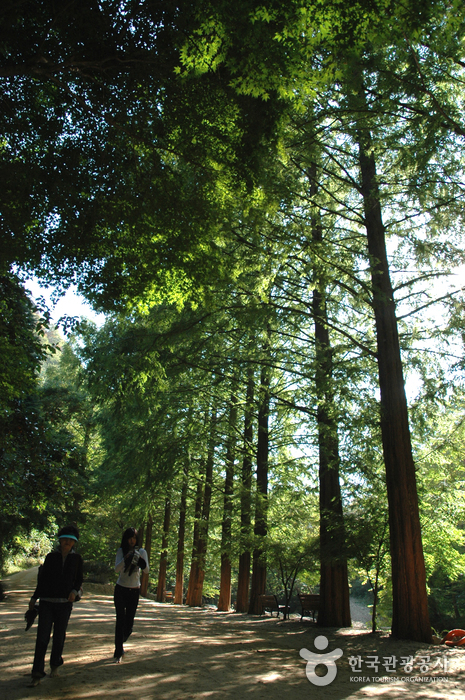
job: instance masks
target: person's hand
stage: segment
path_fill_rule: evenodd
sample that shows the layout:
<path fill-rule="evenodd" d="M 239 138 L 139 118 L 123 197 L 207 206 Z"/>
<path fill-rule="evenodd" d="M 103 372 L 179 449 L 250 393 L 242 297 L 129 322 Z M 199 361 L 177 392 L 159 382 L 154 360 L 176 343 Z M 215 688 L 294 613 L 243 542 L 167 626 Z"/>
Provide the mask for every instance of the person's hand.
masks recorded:
<path fill-rule="evenodd" d="M 29 602 L 29 610 L 33 610 L 35 606 L 36 600 L 35 598 L 31 597 L 31 598 Z"/>
<path fill-rule="evenodd" d="M 140 555 L 139 552 L 135 551 L 134 550 L 133 556 L 131 562 L 133 565 L 137 566 L 140 559 Z"/>
<path fill-rule="evenodd" d="M 134 554 L 134 550 L 130 550 L 124 557 L 124 561 L 125 559 L 126 563 L 130 561 L 131 561 Z"/>
<path fill-rule="evenodd" d="M 68 598 L 68 602 L 74 603 L 73 602 L 75 601 L 75 597 L 76 597 L 75 593 L 73 591 L 69 594 Z"/>

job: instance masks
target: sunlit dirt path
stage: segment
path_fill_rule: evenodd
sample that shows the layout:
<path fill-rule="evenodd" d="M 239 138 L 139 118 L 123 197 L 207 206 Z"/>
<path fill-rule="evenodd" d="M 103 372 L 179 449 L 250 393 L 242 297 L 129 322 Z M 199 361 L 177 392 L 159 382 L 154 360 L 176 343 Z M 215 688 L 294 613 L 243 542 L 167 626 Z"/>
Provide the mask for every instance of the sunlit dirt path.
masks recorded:
<path fill-rule="evenodd" d="M 114 609 L 111 595 L 88 594 L 75 606 L 70 620 L 64 654 L 65 663 L 57 678 L 46 677 L 37 688 L 28 688 L 35 641 L 36 625 L 26 633 L 23 617 L 35 579 L 30 573 L 31 581 L 18 579 L 0 604 L 0 700 L 20 700 L 33 697 L 55 700 L 109 699 L 114 700 L 169 700 L 241 698 L 276 700 L 332 699 L 377 697 L 386 698 L 463 698 L 465 690 L 464 651 L 393 640 L 353 629 L 337 630 L 318 629 L 313 623 L 296 619 L 284 622 L 271 618 L 259 618 L 163 604 L 141 599 L 133 635 L 127 645 L 123 664 L 113 664 Z M 383 683 L 366 681 L 373 671 L 357 682 L 348 661 L 350 656 L 405 654 L 428 654 L 432 661 L 448 657 L 448 681 L 407 683 L 404 678 Z M 337 676 L 330 685 L 319 688 L 308 681 L 305 673 L 306 663 L 298 654 L 301 647 L 317 652 L 313 640 L 323 633 L 329 639 L 328 651 L 338 647 L 344 654 L 337 664 Z M 429 675 L 442 676 L 441 671 Z"/>

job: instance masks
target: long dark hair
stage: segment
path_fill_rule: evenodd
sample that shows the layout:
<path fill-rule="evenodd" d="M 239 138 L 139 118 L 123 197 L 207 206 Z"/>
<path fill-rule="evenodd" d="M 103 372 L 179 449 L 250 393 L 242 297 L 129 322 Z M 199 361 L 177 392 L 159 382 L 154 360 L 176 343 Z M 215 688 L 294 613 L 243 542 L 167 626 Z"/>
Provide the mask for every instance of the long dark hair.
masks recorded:
<path fill-rule="evenodd" d="M 136 537 L 136 547 L 139 546 L 139 539 L 138 532 L 135 528 L 131 527 L 125 530 L 122 536 L 121 544 L 120 546 L 123 551 L 123 555 L 125 555 L 129 552 L 131 548 L 129 545 L 128 540 L 133 537 Z"/>

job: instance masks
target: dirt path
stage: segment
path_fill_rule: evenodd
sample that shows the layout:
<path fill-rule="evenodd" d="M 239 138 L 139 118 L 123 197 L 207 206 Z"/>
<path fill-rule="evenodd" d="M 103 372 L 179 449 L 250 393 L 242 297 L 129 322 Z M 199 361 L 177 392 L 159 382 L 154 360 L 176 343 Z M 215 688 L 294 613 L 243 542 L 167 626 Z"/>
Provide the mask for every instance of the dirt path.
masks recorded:
<path fill-rule="evenodd" d="M 58 678 L 46 677 L 37 688 L 27 688 L 34 649 L 36 625 L 26 633 L 23 617 L 35 579 L 33 573 L 27 572 L 28 576 L 20 574 L 15 582 L 10 579 L 8 596 L 0 605 L 0 699 L 5 700 L 21 700 L 32 697 L 54 700 L 90 700 L 94 699 L 139 700 L 236 699 L 240 697 L 268 700 L 348 699 L 353 700 L 369 697 L 388 699 L 406 698 L 431 699 L 462 698 L 465 675 L 464 650 L 390 640 L 387 636 L 373 636 L 360 629 L 328 630 L 319 629 L 311 622 L 297 618 L 284 622 L 269 617 L 261 618 L 163 604 L 141 599 L 137 615 L 134 633 L 126 647 L 127 652 L 121 665 L 113 664 L 114 609 L 111 596 L 88 592 L 80 603 L 75 605 L 69 625 L 64 654 L 65 663 Z M 310 683 L 305 674 L 306 664 L 298 652 L 303 648 L 318 654 L 314 639 L 323 633 L 329 641 L 327 652 L 339 647 L 344 654 L 337 662 L 337 674 L 332 684 L 322 687 Z M 370 657 L 377 656 L 381 664 L 388 657 L 415 657 L 411 673 L 387 673 L 383 667 L 369 669 Z M 352 671 L 348 659 L 360 656 L 362 671 Z M 429 657 L 429 671 L 420 673 L 420 657 Z M 433 664 L 443 664 L 446 659 L 449 669 L 445 672 L 438 666 L 431 671 Z M 442 677 L 449 680 L 432 681 L 424 679 Z M 382 677 L 389 682 L 372 681 Z M 412 682 L 421 675 L 422 681 Z"/>

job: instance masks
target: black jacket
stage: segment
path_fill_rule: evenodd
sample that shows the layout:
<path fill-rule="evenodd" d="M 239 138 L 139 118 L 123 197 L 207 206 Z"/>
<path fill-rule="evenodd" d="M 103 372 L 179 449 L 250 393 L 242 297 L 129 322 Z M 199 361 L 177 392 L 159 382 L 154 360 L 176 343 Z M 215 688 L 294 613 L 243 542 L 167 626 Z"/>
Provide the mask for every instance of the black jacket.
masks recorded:
<path fill-rule="evenodd" d="M 43 565 L 40 569 L 36 589 L 32 597 L 35 599 L 42 598 L 68 598 L 69 594 L 74 590 L 78 592 L 82 584 L 83 578 L 83 564 L 82 557 L 72 550 L 68 555 L 63 563 L 61 551 L 55 550 L 47 555 Z"/>

